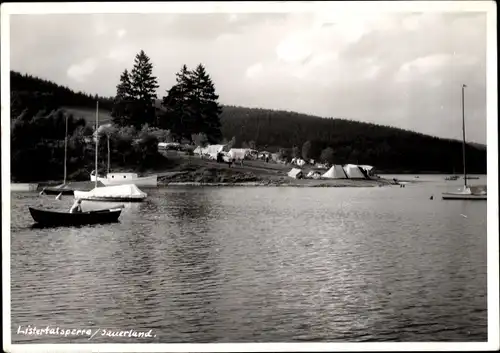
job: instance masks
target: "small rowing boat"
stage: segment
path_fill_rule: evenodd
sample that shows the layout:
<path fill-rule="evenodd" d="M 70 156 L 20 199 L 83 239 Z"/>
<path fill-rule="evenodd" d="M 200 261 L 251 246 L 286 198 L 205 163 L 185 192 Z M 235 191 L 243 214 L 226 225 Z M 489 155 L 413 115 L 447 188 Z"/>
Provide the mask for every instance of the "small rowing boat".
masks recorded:
<path fill-rule="evenodd" d="M 29 207 L 30 214 L 37 224 L 47 226 L 75 226 L 93 224 L 97 224 L 117 222 L 123 208 L 118 208 L 99 210 L 77 213 L 73 213 L 58 211 L 45 210 Z"/>

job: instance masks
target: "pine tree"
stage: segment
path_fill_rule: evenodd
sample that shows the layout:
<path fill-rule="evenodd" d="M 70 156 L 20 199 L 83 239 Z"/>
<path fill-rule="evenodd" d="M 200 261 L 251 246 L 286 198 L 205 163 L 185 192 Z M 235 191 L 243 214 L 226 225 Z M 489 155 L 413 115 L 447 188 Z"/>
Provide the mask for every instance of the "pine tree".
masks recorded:
<path fill-rule="evenodd" d="M 155 101 L 157 97 L 156 91 L 159 86 L 156 77 L 152 74 L 153 65 L 150 61 L 150 59 L 142 49 L 141 52 L 136 55 L 133 69 L 132 69 L 130 77 L 131 85 L 131 92 L 135 100 L 134 104 L 132 124 L 138 128 L 147 123 L 150 125 L 156 125 L 156 116 Z"/>
<path fill-rule="evenodd" d="M 171 89 L 167 91 L 167 95 L 162 100 L 162 105 L 166 111 L 161 118 L 159 124 L 161 128 L 170 130 L 173 136 L 178 140 L 185 138 L 192 141 L 192 135 L 199 132 L 194 126 L 193 116 L 191 107 L 189 105 L 189 95 L 193 88 L 193 85 L 191 79 L 191 74 L 184 64 L 180 71 L 176 75 L 176 83 Z"/>
<path fill-rule="evenodd" d="M 190 99 L 190 105 L 193 109 L 196 116 L 196 122 L 195 127 L 206 134 L 208 139 L 209 143 L 214 143 L 219 142 L 222 137 L 221 128 L 220 115 L 222 112 L 222 107 L 219 105 L 218 100 L 219 96 L 216 94 L 214 85 L 210 77 L 207 73 L 203 65 L 199 64 L 195 70 L 191 74 L 193 85 L 193 90 Z"/>
<path fill-rule="evenodd" d="M 139 129 L 143 124 L 156 125 L 156 112 L 155 101 L 157 97 L 156 90 L 159 86 L 156 78 L 152 73 L 153 66 L 148 56 L 142 51 L 136 55 L 134 65 L 132 71 L 125 70 L 120 77 L 120 82 L 117 86 L 117 93 L 113 103 L 112 114 L 113 122 L 121 126 L 133 126 Z"/>
<path fill-rule="evenodd" d="M 114 124 L 121 126 L 127 126 L 132 124 L 132 118 L 130 108 L 134 101 L 134 98 L 132 94 L 132 88 L 130 80 L 130 76 L 128 70 L 124 70 L 124 71 L 120 77 L 120 82 L 117 86 L 117 92 L 115 98 L 113 102 L 113 106 L 111 114 L 112 118 Z"/>
<path fill-rule="evenodd" d="M 220 141 L 222 137 L 220 120 L 219 116 L 222 112 L 222 108 L 217 101 L 219 96 L 215 93 L 215 89 L 210 77 L 206 72 L 204 67 L 200 64 L 194 71 L 189 71 L 185 64 L 176 75 L 176 84 L 167 92 L 168 94 L 162 99 L 162 105 L 167 109 L 161 120 L 161 127 L 169 130 L 179 138 L 185 138 L 191 141 L 193 134 L 204 133 L 207 137 L 209 143 L 215 143 Z"/>

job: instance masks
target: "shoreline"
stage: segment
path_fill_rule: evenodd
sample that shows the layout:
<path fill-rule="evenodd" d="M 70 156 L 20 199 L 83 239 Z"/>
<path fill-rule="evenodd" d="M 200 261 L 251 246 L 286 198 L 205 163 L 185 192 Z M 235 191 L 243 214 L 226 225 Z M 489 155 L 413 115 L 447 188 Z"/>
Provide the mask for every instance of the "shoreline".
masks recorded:
<path fill-rule="evenodd" d="M 168 187 L 181 187 L 185 186 L 204 187 L 297 187 L 301 188 L 308 187 L 336 187 L 381 187 L 395 185 L 399 185 L 390 180 L 386 179 L 370 180 L 338 179 L 325 180 L 305 179 L 299 179 L 297 180 L 279 180 L 251 181 L 217 182 L 185 181 L 169 181 L 158 182 L 157 187 L 139 187 L 144 190 L 153 189 L 158 189 Z M 32 188 L 22 191 L 39 191 L 46 187 L 52 186 L 61 184 L 60 182 L 52 181 L 46 181 L 48 182 L 29 183 L 37 186 L 36 190 Z M 21 191 L 14 186 L 27 183 L 11 183 L 11 192 Z"/>
<path fill-rule="evenodd" d="M 245 182 L 225 183 L 183 182 L 171 182 L 169 183 L 165 183 L 159 184 L 157 188 L 167 187 L 172 186 L 172 187 L 179 186 L 179 187 L 186 186 L 211 187 L 303 187 L 350 187 L 381 187 L 385 186 L 396 185 L 389 183 L 353 183 L 349 185 L 345 184 L 325 183 L 302 183 L 304 184 L 296 183 L 287 183 L 265 182 Z"/>

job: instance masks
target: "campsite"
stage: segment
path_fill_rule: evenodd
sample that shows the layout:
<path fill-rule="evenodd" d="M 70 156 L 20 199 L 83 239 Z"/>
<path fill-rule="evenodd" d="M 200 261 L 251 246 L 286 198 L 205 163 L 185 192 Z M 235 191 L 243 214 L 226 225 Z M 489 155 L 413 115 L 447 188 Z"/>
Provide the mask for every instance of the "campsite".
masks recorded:
<path fill-rule="evenodd" d="M 192 155 L 186 152 L 172 149 L 160 151 L 171 163 L 169 168 L 158 173 L 158 185 L 215 185 L 219 186 L 230 185 L 265 186 L 329 187 L 369 187 L 390 185 L 396 183 L 391 180 L 387 180 L 371 174 L 372 166 L 358 166 L 352 164 L 328 166 L 308 163 L 301 159 L 286 161 L 277 159 L 271 153 L 264 153 L 251 149 L 231 149 L 226 145 L 218 144 L 195 148 Z"/>

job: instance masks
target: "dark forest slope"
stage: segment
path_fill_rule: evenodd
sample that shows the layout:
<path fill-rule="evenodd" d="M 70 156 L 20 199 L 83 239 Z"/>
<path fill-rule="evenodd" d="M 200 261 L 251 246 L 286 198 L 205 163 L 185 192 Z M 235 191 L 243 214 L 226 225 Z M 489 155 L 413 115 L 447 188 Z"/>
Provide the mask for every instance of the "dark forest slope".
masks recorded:
<path fill-rule="evenodd" d="M 223 136 L 236 136 L 236 141 L 251 141 L 270 150 L 275 150 L 278 146 L 290 148 L 294 146 L 301 148 L 306 141 L 310 141 L 312 145 L 312 156 L 319 156 L 321 150 L 327 147 L 333 147 L 336 163 L 342 164 L 347 163 L 372 164 L 381 169 L 399 171 L 430 172 L 435 171 L 460 173 L 462 169 L 462 141 L 439 138 L 401 129 L 342 119 L 322 118 L 293 112 L 226 106 L 221 117 Z M 482 173 L 486 173 L 486 149 L 484 145 L 468 144 L 466 153 L 468 171 Z"/>
<path fill-rule="evenodd" d="M 397 128 L 341 119 L 323 118 L 291 112 L 229 106 L 224 106 L 221 118 L 223 137 L 229 139 L 236 137 L 236 146 L 241 146 L 243 142 L 254 141 L 258 148 L 273 151 L 283 148 L 301 147 L 307 141 L 311 142 L 311 156 L 317 159 L 324 148 L 331 147 L 334 152 L 334 161 L 339 164 L 354 163 L 375 165 L 382 170 L 394 172 L 431 172 L 460 173 L 462 169 L 462 145 L 460 141 L 438 138 Z M 76 93 L 70 89 L 45 80 L 11 71 L 11 86 L 12 118 L 18 116 L 25 107 L 30 107 L 30 113 L 35 114 L 43 107 L 51 109 L 65 107 L 74 113 L 87 112 L 82 116 L 89 121 L 93 121 L 96 97 L 80 92 Z M 467 147 L 467 170 L 473 173 L 486 173 L 486 149 L 484 145 L 470 144 Z M 113 98 L 97 97 L 108 122 Z"/>

